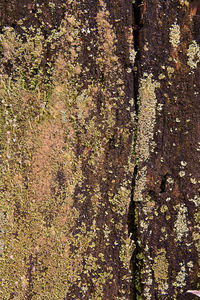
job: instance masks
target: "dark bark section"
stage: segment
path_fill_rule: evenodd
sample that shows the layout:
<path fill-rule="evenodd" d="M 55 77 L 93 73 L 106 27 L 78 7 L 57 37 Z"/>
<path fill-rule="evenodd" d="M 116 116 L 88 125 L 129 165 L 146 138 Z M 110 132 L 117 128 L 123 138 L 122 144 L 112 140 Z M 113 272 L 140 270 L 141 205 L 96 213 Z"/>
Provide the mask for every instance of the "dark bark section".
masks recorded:
<path fill-rule="evenodd" d="M 199 205 L 199 154 L 198 146 L 199 138 L 199 58 L 195 55 L 193 60 L 198 62 L 193 68 L 189 62 L 189 53 L 190 45 L 196 41 L 198 50 L 199 32 L 197 27 L 198 9 L 181 3 L 181 1 L 148 1 L 143 1 L 143 26 L 140 32 L 140 64 L 139 68 L 140 80 L 147 78 L 147 74 L 152 74 L 152 78 L 158 83 L 155 91 L 157 100 L 155 104 L 156 118 L 152 123 L 153 133 L 153 138 L 149 138 L 149 149 L 148 158 L 144 159 L 142 150 L 138 148 L 138 175 L 136 181 L 138 185 L 138 190 L 142 191 L 142 198 L 135 194 L 137 237 L 137 243 L 135 257 L 137 264 L 135 272 L 136 294 L 140 295 L 146 299 L 192 299 L 194 298 L 185 292 L 189 289 L 196 289 L 199 281 L 199 237 L 198 233 L 199 223 L 198 215 Z M 144 100 L 146 96 L 143 92 L 140 100 L 142 109 L 147 109 L 146 114 L 153 112 L 148 110 L 148 104 Z M 141 82 L 147 90 L 152 88 L 152 81 L 147 84 Z M 139 133 L 146 121 L 139 119 Z M 138 141 L 139 147 L 147 147 Z M 144 116 L 141 111 L 139 118 Z M 152 97 L 149 93 L 149 102 Z"/>

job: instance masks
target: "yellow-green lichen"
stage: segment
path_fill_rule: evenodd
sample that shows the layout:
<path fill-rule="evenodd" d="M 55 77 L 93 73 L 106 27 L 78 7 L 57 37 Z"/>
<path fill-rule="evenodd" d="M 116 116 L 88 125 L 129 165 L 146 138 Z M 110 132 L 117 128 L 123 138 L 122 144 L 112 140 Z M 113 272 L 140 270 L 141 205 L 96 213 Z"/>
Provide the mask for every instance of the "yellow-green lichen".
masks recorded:
<path fill-rule="evenodd" d="M 167 70 L 168 76 L 170 79 L 175 70 L 173 67 L 168 66 L 166 70 Z"/>
<path fill-rule="evenodd" d="M 158 250 L 155 258 L 154 261 L 152 268 L 154 272 L 155 281 L 156 281 L 158 288 L 159 293 L 162 295 L 167 295 L 168 285 L 168 272 L 169 264 L 166 257 L 166 251 L 163 247 L 162 249 Z"/>
<path fill-rule="evenodd" d="M 161 73 L 160 73 L 158 77 L 159 80 L 161 80 L 165 78 L 166 77 L 165 74 Z"/>
<path fill-rule="evenodd" d="M 188 7 L 190 3 L 188 2 L 190 1 L 184 0 L 179 0 L 180 4 L 183 6 L 184 6 Z"/>
<path fill-rule="evenodd" d="M 132 239 L 131 241 L 131 237 L 127 237 L 127 239 L 123 240 L 122 246 L 120 250 L 120 260 L 122 261 L 125 268 L 129 268 L 130 262 L 134 249 L 134 243 Z"/>
<path fill-rule="evenodd" d="M 156 210 L 156 204 L 154 200 L 151 200 L 151 197 L 146 197 L 146 201 L 144 202 L 143 209 L 144 214 L 150 218 L 151 218 L 152 213 Z"/>
<path fill-rule="evenodd" d="M 167 204 L 166 206 L 165 204 L 161 206 L 160 210 L 162 213 L 166 213 L 168 209 Z"/>
<path fill-rule="evenodd" d="M 154 272 L 154 275 L 155 279 L 158 284 L 162 282 L 163 281 L 167 281 L 168 277 L 168 268 L 169 264 L 166 257 L 166 250 L 162 248 L 163 249 L 158 250 L 157 253 L 156 258 L 155 256 L 154 262 L 152 268 Z"/>
<path fill-rule="evenodd" d="M 191 177 L 190 180 L 191 183 L 195 185 L 196 183 L 197 185 L 197 180 L 196 179 Z"/>

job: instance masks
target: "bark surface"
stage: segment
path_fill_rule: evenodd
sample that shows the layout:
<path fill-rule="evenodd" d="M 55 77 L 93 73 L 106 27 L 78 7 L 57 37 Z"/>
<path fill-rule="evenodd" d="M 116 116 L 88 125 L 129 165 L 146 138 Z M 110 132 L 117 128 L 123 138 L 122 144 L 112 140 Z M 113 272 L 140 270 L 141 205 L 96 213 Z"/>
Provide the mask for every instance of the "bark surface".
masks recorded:
<path fill-rule="evenodd" d="M 135 212 L 135 226 L 133 230 L 136 242 L 136 249 L 133 262 L 134 266 L 135 298 L 140 299 L 195 299 L 185 292 L 189 289 L 197 289 L 199 282 L 199 186 L 200 181 L 199 174 L 199 140 L 200 136 L 199 125 L 199 87 L 199 62 L 200 57 L 199 38 L 199 15 L 198 2 L 178 1 L 147 1 L 140 3 L 141 15 L 138 37 L 138 56 L 136 60 L 138 71 L 139 86 L 138 91 L 138 122 L 136 155 L 137 159 L 137 165 L 135 169 L 135 177 L 134 196 L 132 204 Z"/>
<path fill-rule="evenodd" d="M 0 292 L 3 299 L 129 299 L 131 277 L 130 260 L 133 250 L 133 244 L 128 234 L 127 217 L 131 193 L 131 183 L 133 170 L 132 149 L 133 122 L 131 115 L 133 111 L 133 79 L 130 67 L 134 60 L 129 57 L 133 46 L 132 23 L 132 9 L 130 1 L 22 1 L 1 1 L 1 33 L 0 37 L 1 51 L 1 85 L 0 89 L 1 107 L 1 241 L 0 275 L 1 281 Z"/>
<path fill-rule="evenodd" d="M 194 299 L 186 290 L 199 289 L 200 219 L 199 211 L 200 201 L 199 175 L 200 131 L 199 114 L 200 11 L 198 1 L 124 0 L 72 1 L 56 0 L 48 1 L 2 0 L 0 4 L 0 163 L 0 279 L 0 299 L 135 299 L 139 300 Z"/>

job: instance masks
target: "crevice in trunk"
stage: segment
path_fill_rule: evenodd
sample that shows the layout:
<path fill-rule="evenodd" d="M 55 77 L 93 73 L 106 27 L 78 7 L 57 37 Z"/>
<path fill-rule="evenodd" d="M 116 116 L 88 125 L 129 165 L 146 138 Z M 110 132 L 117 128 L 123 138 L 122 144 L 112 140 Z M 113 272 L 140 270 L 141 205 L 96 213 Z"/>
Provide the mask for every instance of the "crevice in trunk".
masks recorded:
<path fill-rule="evenodd" d="M 140 286 L 140 276 L 139 272 L 141 261 L 141 259 L 138 259 L 139 253 L 141 252 L 138 243 L 138 233 L 136 221 L 136 205 L 134 201 L 134 194 L 137 177 L 138 171 L 136 151 L 135 152 L 137 141 L 137 134 L 139 107 L 138 97 L 139 87 L 139 77 L 140 79 L 139 70 L 140 62 L 141 58 L 140 49 L 140 31 L 143 25 L 142 14 L 142 7 L 143 5 L 141 0 L 139 0 L 132 4 L 133 29 L 133 33 L 134 49 L 137 53 L 136 52 L 135 62 L 133 70 L 133 82 L 134 106 L 135 114 L 134 125 L 133 148 L 133 152 L 135 163 L 132 181 L 131 201 L 130 202 L 128 216 L 128 225 L 129 233 L 134 243 L 135 248 L 131 260 L 132 277 L 131 300 L 136 300 L 138 295 L 138 286 Z"/>

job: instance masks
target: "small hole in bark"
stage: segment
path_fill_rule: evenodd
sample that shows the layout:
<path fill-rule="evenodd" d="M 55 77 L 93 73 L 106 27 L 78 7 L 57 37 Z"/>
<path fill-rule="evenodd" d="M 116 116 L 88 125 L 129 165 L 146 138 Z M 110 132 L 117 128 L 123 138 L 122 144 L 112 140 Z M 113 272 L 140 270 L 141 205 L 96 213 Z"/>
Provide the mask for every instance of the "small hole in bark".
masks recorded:
<path fill-rule="evenodd" d="M 162 193 L 166 192 L 166 182 L 168 174 L 167 174 L 163 176 L 160 187 L 160 193 Z"/>
<path fill-rule="evenodd" d="M 14 24 L 11 24 L 11 26 L 14 30 L 16 28 L 16 24 L 12 23 Z"/>
<path fill-rule="evenodd" d="M 151 190 L 149 190 L 148 195 L 149 196 L 154 199 L 155 199 L 156 195 L 155 191 Z"/>

